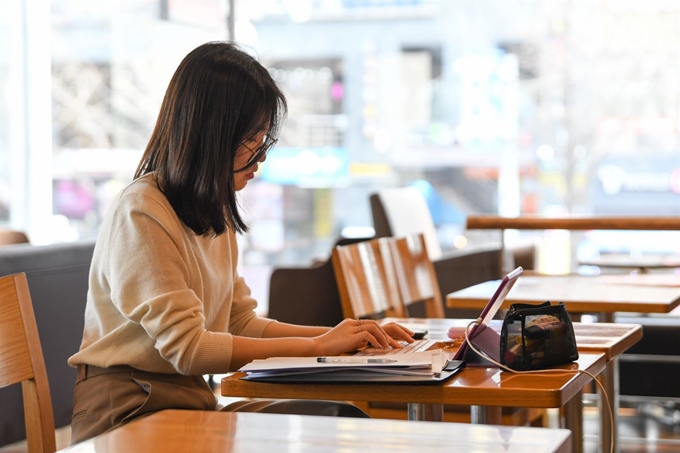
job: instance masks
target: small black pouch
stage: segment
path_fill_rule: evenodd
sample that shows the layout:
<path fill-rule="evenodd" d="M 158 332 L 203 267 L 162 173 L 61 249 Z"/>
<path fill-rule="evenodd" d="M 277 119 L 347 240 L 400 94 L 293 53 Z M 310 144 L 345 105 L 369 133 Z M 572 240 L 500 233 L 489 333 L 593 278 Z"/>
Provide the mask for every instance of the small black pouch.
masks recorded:
<path fill-rule="evenodd" d="M 577 349 L 572 322 L 563 302 L 553 305 L 549 301 L 538 305 L 524 304 L 512 304 L 506 315 L 502 326 L 500 352 L 501 363 L 509 368 L 520 371 L 543 369 L 552 366 L 571 362 L 578 359 L 579 355 Z"/>

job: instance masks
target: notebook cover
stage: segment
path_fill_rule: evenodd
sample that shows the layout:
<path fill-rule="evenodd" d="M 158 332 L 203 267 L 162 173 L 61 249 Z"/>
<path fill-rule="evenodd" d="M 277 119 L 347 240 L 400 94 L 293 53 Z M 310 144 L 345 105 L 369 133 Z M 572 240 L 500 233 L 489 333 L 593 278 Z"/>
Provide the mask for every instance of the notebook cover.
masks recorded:
<path fill-rule="evenodd" d="M 430 375 L 411 375 L 389 374 L 376 373 L 375 371 L 357 370 L 335 370 L 327 372 L 313 372 L 301 374 L 284 374 L 282 375 L 270 374 L 262 376 L 252 376 L 249 374 L 241 378 L 248 381 L 259 382 L 282 383 L 345 383 L 349 384 L 356 383 L 397 383 L 401 384 L 408 383 L 435 383 L 442 382 L 450 378 L 465 368 L 465 361 L 459 360 L 448 360 L 447 364 L 444 368 L 441 373 Z"/>

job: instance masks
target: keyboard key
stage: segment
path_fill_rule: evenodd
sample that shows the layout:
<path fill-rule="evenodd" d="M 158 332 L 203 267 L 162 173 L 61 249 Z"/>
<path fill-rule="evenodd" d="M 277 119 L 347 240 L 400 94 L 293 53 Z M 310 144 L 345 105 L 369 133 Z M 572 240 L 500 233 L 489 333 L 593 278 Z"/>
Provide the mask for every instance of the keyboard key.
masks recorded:
<path fill-rule="evenodd" d="M 373 356 L 396 355 L 415 353 L 428 350 L 437 341 L 428 339 L 421 340 L 417 340 L 412 343 L 408 343 L 404 341 L 399 342 L 402 348 L 384 348 L 368 347 L 356 353 L 355 355 L 362 356 Z"/>

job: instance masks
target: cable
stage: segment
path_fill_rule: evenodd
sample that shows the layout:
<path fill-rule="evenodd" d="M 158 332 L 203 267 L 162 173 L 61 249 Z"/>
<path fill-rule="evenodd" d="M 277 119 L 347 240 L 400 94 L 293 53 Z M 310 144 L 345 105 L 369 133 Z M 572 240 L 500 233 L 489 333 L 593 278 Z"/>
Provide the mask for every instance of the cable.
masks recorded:
<path fill-rule="evenodd" d="M 582 373 L 590 376 L 599 387 L 603 394 L 604 399 L 606 403 L 609 414 L 610 430 L 610 453 L 613 453 L 614 447 L 614 419 L 613 412 L 606 390 L 600 381 L 598 381 L 596 376 L 585 370 L 575 369 L 577 370 L 553 369 L 532 370 L 524 371 L 520 371 L 512 369 L 496 361 L 484 352 L 479 350 L 474 346 L 469 338 L 469 331 L 473 325 L 480 325 L 482 322 L 482 318 L 477 318 L 477 319 L 469 323 L 465 330 L 465 341 L 470 348 L 476 353 L 485 359 L 501 368 L 502 369 L 515 374 L 531 374 L 554 373 Z"/>

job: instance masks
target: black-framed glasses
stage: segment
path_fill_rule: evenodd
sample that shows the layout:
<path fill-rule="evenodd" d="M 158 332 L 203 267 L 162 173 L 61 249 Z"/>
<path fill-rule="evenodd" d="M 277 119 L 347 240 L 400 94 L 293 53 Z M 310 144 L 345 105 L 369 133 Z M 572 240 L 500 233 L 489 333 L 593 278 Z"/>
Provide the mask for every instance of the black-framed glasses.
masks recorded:
<path fill-rule="evenodd" d="M 264 140 L 262 145 L 256 149 L 254 149 L 244 143 L 241 143 L 241 146 L 247 149 L 251 154 L 249 158 L 243 168 L 246 168 L 252 165 L 257 161 L 258 161 L 270 151 L 273 146 L 278 142 L 278 139 L 265 136 Z"/>

